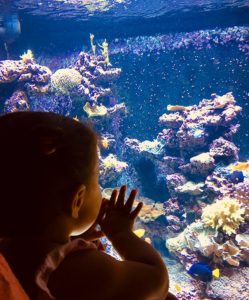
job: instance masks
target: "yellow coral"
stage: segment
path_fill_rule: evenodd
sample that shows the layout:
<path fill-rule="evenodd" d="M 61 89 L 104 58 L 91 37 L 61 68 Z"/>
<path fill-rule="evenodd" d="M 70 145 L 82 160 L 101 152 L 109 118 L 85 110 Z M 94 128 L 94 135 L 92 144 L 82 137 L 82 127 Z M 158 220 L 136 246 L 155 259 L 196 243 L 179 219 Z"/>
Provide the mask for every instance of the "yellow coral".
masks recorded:
<path fill-rule="evenodd" d="M 23 62 L 24 63 L 26 64 L 31 62 L 34 58 L 33 54 L 31 50 L 29 50 L 22 55 L 20 57 Z"/>
<path fill-rule="evenodd" d="M 238 229 L 240 223 L 244 221 L 243 214 L 245 213 L 245 209 L 241 207 L 239 202 L 237 200 L 226 197 L 206 207 L 204 207 L 202 215 L 202 220 L 205 226 L 223 230 L 226 234 L 231 235 L 232 233 L 236 233 L 236 229 Z"/>
<path fill-rule="evenodd" d="M 80 73 L 76 70 L 74 69 L 66 68 L 64 69 L 60 69 L 55 72 L 51 77 L 51 86 L 52 90 L 58 94 L 69 95 L 71 91 L 79 85 L 80 85 L 83 78 Z"/>
<path fill-rule="evenodd" d="M 102 116 L 106 115 L 108 113 L 107 108 L 103 105 L 96 105 L 96 104 L 92 106 L 91 106 L 89 102 L 85 102 L 87 103 L 83 106 L 83 110 L 87 113 L 88 117 L 92 118 L 90 117 Z"/>
<path fill-rule="evenodd" d="M 110 154 L 104 159 L 103 160 L 103 168 L 104 172 L 108 170 L 109 169 L 115 168 L 118 169 L 124 169 L 128 167 L 128 164 L 124 162 L 118 160 L 115 155 L 111 154 Z"/>
<path fill-rule="evenodd" d="M 107 40 L 106 42 L 106 38 L 103 43 L 101 43 L 103 44 L 98 46 L 103 50 L 101 51 L 104 58 L 105 58 L 105 63 L 108 65 L 112 65 L 110 64 L 109 53 L 109 46 Z"/>

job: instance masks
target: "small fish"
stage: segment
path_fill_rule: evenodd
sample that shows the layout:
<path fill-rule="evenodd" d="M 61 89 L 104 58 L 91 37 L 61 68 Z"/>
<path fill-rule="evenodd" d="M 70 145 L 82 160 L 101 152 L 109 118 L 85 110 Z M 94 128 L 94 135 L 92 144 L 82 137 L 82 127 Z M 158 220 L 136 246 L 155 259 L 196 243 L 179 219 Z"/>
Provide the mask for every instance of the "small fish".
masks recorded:
<path fill-rule="evenodd" d="M 234 171 L 247 171 L 249 168 L 249 163 L 248 161 L 246 162 L 237 162 L 236 164 L 230 165 L 230 168 Z"/>
<path fill-rule="evenodd" d="M 220 277 L 220 270 L 217 268 L 213 270 L 212 273 L 213 277 L 217 279 Z"/>
<path fill-rule="evenodd" d="M 244 180 L 244 175 L 242 171 L 234 171 L 230 174 L 226 175 L 226 178 L 236 184 L 236 183 L 243 182 Z"/>
<path fill-rule="evenodd" d="M 73 118 L 74 120 L 78 122 L 79 122 L 79 120 L 77 116 L 77 115 L 74 117 Z"/>
<path fill-rule="evenodd" d="M 152 244 L 152 242 L 150 238 L 148 237 L 147 237 L 144 239 L 147 243 Z"/>
<path fill-rule="evenodd" d="M 168 111 L 183 111 L 190 110 L 191 108 L 186 106 L 178 105 L 168 105 L 167 108 Z"/>
<path fill-rule="evenodd" d="M 211 267 L 208 264 L 200 262 L 201 263 L 197 263 L 193 264 L 187 272 L 191 276 L 204 282 L 211 282 L 213 278 L 217 278 L 220 276 L 219 269 L 216 269 L 212 271 Z"/>
<path fill-rule="evenodd" d="M 103 147 L 103 148 L 107 149 L 109 146 L 109 139 L 106 137 L 104 137 L 101 141 L 101 143 Z"/>
<path fill-rule="evenodd" d="M 132 231 L 140 238 L 144 236 L 145 232 L 145 230 L 143 229 L 139 229 Z"/>
<path fill-rule="evenodd" d="M 176 291 L 177 293 L 178 291 L 178 293 L 182 291 L 182 288 L 180 284 L 176 283 L 174 286 L 174 287 Z"/>

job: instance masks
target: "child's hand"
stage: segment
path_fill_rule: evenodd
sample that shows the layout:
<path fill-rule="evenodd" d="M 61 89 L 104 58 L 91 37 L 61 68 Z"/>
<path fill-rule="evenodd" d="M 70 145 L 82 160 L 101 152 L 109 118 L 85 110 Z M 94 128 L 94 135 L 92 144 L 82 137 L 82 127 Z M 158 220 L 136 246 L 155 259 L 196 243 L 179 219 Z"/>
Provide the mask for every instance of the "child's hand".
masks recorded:
<path fill-rule="evenodd" d="M 137 191 L 136 190 L 132 190 L 128 199 L 125 204 L 125 198 L 126 186 L 122 186 L 119 193 L 115 190 L 113 191 L 110 199 L 108 204 L 103 209 L 103 213 L 102 217 L 99 221 L 99 225 L 101 226 L 101 229 L 110 240 L 116 233 L 127 231 L 131 231 L 133 227 L 135 220 L 139 213 L 143 205 L 141 201 L 132 212 L 132 207 L 134 202 Z M 117 196 L 118 194 L 118 199 Z M 116 200 L 117 197 L 117 201 Z"/>

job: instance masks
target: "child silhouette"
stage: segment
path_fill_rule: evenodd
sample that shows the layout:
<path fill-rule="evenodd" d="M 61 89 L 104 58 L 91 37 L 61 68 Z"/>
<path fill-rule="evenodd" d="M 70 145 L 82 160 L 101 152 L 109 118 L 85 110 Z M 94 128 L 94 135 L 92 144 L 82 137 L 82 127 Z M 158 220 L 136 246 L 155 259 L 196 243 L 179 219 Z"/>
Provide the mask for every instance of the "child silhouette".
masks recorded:
<path fill-rule="evenodd" d="M 24 289 L 31 299 L 46 299 L 69 300 L 73 299 L 102 300 L 155 300 L 176 299 L 168 291 L 169 282 L 167 270 L 162 259 L 152 246 L 135 235 L 132 229 L 137 216 L 142 207 L 142 202 L 132 209 L 137 190 L 133 190 L 125 201 L 126 186 L 122 186 L 119 192 L 114 190 L 109 200 L 102 199 L 98 181 L 98 173 L 97 136 L 91 128 L 70 118 L 51 113 L 39 112 L 16 112 L 0 117 L 0 156 L 2 160 L 0 172 L 0 249 Z M 106 254 L 99 243 L 94 242 L 104 235 L 109 239 L 123 260 L 119 261 Z M 96 229 L 97 224 L 102 231 Z"/>

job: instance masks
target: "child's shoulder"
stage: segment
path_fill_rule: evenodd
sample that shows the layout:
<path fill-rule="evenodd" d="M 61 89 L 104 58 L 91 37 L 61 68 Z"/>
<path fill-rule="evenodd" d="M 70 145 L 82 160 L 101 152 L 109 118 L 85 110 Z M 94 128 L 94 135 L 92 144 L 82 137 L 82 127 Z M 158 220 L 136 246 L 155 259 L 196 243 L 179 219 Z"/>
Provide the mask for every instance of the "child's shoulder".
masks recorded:
<path fill-rule="evenodd" d="M 56 270 L 51 274 L 48 285 L 49 289 L 56 299 L 81 299 L 79 295 L 82 295 L 82 299 L 110 299 L 107 294 L 108 288 L 115 277 L 118 270 L 118 262 L 113 258 L 102 251 L 100 251 L 93 249 L 87 249 L 83 251 L 77 251 L 69 253 Z"/>
<path fill-rule="evenodd" d="M 154 299 L 161 300 L 157 295 L 153 296 L 158 286 L 163 285 L 160 273 L 156 267 L 146 265 L 142 263 L 134 261 L 121 261 L 117 260 L 103 252 L 95 249 L 87 249 L 83 251 L 77 251 L 69 253 L 63 261 L 50 277 L 48 285 L 49 289 L 56 299 L 61 300 L 75 299 L 79 300 L 83 299 L 96 300 L 124 300 L 131 299 L 135 300 L 142 299 Z M 161 296 L 161 291 L 158 292 Z"/>

